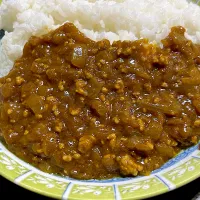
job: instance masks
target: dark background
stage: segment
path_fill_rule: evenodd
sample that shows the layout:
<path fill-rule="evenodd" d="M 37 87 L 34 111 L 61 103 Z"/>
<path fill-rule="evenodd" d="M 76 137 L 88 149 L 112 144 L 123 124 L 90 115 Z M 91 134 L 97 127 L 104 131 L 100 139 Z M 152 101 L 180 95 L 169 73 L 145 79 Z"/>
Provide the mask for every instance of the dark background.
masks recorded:
<path fill-rule="evenodd" d="M 23 199 L 34 200 L 51 200 L 51 198 L 46 197 L 33 193 L 14 184 L 0 176 L 0 198 L 1 200 L 8 199 L 8 200 L 13 199 L 19 200 Z M 147 199 L 150 200 L 190 200 L 194 199 L 196 200 L 198 199 L 194 197 L 200 192 L 200 178 L 192 182 L 175 190 L 162 195 L 155 197 Z M 197 200 L 200 200 L 200 196 L 199 199 Z"/>

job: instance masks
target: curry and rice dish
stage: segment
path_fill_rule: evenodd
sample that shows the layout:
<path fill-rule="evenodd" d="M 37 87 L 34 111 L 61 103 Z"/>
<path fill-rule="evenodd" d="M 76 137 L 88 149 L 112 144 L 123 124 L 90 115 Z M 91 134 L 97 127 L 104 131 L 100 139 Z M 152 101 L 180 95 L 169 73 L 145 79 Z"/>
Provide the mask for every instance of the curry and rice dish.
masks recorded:
<path fill-rule="evenodd" d="M 144 39 L 133 41 L 117 41 L 112 44 L 107 40 L 95 42 L 84 35 L 72 23 L 67 23 L 57 29 L 41 37 L 32 37 L 25 45 L 22 57 L 16 60 L 13 68 L 8 75 L 0 79 L 0 93 L 1 97 L 0 118 L 1 133 L 11 151 L 23 159 L 44 171 L 51 173 L 56 173 L 79 179 L 101 179 L 119 176 L 127 176 L 148 175 L 152 171 L 158 168 L 182 150 L 197 143 L 200 135 L 200 45 L 194 44 L 184 37 L 185 30 L 182 26 L 172 28 L 170 34 L 162 42 L 163 48 Z"/>

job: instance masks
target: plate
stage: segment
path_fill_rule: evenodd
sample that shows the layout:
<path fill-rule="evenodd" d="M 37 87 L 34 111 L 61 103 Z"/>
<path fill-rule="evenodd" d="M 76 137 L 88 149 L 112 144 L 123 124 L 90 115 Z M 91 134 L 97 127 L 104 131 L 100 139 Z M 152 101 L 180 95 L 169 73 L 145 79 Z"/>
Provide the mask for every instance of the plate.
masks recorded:
<path fill-rule="evenodd" d="M 105 180 L 96 180 L 80 181 L 66 177 L 62 177 L 45 173 L 24 162 L 8 151 L 2 142 L 0 142 L 0 174 L 9 180 L 23 187 L 39 194 L 59 199 L 79 200 L 86 200 L 90 199 L 95 200 L 101 200 L 105 199 L 110 200 L 123 200 L 142 199 L 158 195 L 174 189 L 186 184 L 199 177 L 200 177 L 200 152 L 198 149 L 198 145 L 192 147 L 182 152 L 177 156 L 169 161 L 159 169 L 152 172 L 150 176 L 130 178 L 117 178 Z"/>
<path fill-rule="evenodd" d="M 81 181 L 66 177 L 62 177 L 45 173 L 37 169 L 18 158 L 8 150 L 4 144 L 0 140 L 0 174 L 12 182 L 29 190 L 52 198 L 74 200 L 86 200 L 90 199 L 95 200 L 101 200 L 105 199 L 110 200 L 122 200 L 143 199 L 162 194 L 169 191 L 184 185 L 200 177 L 200 152 L 198 149 L 199 144 L 179 153 L 176 157 L 172 159 L 160 168 L 152 172 L 151 175 L 147 176 L 131 178 L 116 178 L 105 180 L 95 180 Z M 200 4 L 200 1 L 193 1 L 195 2 Z M 0 39 L 2 33 L 0 31 Z"/>

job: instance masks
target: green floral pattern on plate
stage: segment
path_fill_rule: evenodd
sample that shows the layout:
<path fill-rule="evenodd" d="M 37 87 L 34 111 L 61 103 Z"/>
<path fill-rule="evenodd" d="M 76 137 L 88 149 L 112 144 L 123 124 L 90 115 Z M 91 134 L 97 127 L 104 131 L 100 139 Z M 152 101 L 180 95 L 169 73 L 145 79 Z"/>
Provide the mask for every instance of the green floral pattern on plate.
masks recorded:
<path fill-rule="evenodd" d="M 190 178 L 193 177 L 198 177 L 198 175 L 200 171 L 200 159 L 196 158 L 192 158 L 183 164 L 161 175 L 176 185 L 181 185 L 181 183 L 186 182 L 186 180 L 192 179 Z"/>
<path fill-rule="evenodd" d="M 69 199 L 96 199 L 94 200 L 100 199 L 113 200 L 115 199 L 114 195 L 114 191 L 112 186 L 103 186 L 85 185 L 81 185 L 75 184 L 72 188 L 70 193 L 69 195 Z"/>
<path fill-rule="evenodd" d="M 36 192 L 40 192 L 47 195 L 52 197 L 53 196 L 60 199 L 66 188 L 69 183 L 60 181 L 50 178 L 47 177 L 36 173 L 34 173 L 27 177 L 18 184 L 25 187 L 29 186 L 28 187 L 28 188 L 33 189 L 33 187 Z"/>
<path fill-rule="evenodd" d="M 29 171 L 29 169 L 28 169 L 14 160 L 10 157 L 5 154 L 4 152 L 0 152 L 0 174 L 2 174 L 2 176 L 6 176 L 8 178 L 13 180 L 23 174 Z"/>
<path fill-rule="evenodd" d="M 168 190 L 167 186 L 162 183 L 161 181 L 154 177 L 141 181 L 133 182 L 134 183 L 124 185 L 120 185 L 118 186 L 120 194 L 122 199 L 136 199 L 140 198 L 140 199 L 148 196 L 152 196 L 155 192 L 155 191 L 159 190 L 160 193 L 164 192 Z"/>

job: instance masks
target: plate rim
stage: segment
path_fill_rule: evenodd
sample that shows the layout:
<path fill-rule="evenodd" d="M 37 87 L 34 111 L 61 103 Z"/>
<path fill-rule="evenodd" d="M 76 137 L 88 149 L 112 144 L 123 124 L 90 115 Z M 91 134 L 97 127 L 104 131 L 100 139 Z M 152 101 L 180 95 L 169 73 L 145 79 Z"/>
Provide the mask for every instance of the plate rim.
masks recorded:
<path fill-rule="evenodd" d="M 76 185 L 85 186 L 93 186 L 99 188 L 103 186 L 108 187 L 113 187 L 113 198 L 109 198 L 119 200 L 119 199 L 126 200 L 130 200 L 134 198 L 122 197 L 118 187 L 122 186 L 121 187 L 143 181 L 149 180 L 154 178 L 161 179 L 160 182 L 163 182 L 163 184 L 169 188 L 164 188 L 158 189 L 150 193 L 141 192 L 136 198 L 144 199 L 163 194 L 178 188 L 191 182 L 196 179 L 200 177 L 200 170 L 196 169 L 195 171 L 195 175 L 190 176 L 175 184 L 165 178 L 163 174 L 171 171 L 176 168 L 183 165 L 190 160 L 197 158 L 200 166 L 200 151 L 198 150 L 198 146 L 200 142 L 196 145 L 186 150 L 192 149 L 190 153 L 186 157 L 172 165 L 162 170 L 152 174 L 150 176 L 146 176 L 137 178 L 132 178 L 126 181 L 115 181 L 104 183 L 105 182 L 97 183 L 99 182 L 92 183 L 94 182 L 83 181 L 67 178 L 62 177 L 55 175 L 50 174 L 43 172 L 22 160 L 15 155 L 6 148 L 0 140 L 0 155 L 4 154 L 5 155 L 16 162 L 20 165 L 28 170 L 24 173 L 14 178 L 7 172 L 3 171 L 1 159 L 0 160 L 0 174 L 5 178 L 15 184 L 30 191 L 34 192 L 41 195 L 57 199 L 80 200 L 87 200 L 87 195 L 86 197 L 81 195 L 75 197 L 77 198 L 69 197 L 72 191 L 72 187 Z M 61 182 L 67 185 L 63 191 L 62 195 L 54 193 L 53 194 L 49 191 L 34 187 L 32 185 L 25 183 L 20 182 L 27 179 L 26 178 L 34 174 L 37 175 L 42 176 L 48 179 L 49 178 L 55 181 Z M 180 155 L 184 154 L 184 150 Z M 105 199 L 103 198 L 95 198 L 98 199 Z M 165 183 L 166 180 L 169 183 Z M 176 156 L 174 159 L 178 158 Z"/>

